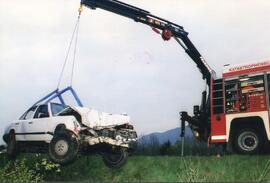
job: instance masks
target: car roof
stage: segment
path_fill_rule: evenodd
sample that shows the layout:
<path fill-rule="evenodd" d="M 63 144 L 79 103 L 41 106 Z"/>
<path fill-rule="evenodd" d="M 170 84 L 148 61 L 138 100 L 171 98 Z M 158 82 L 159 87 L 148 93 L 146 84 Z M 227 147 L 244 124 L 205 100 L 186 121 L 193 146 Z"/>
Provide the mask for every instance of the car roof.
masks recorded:
<path fill-rule="evenodd" d="M 47 103 L 43 103 L 32 106 L 33 107 L 37 107 L 43 105 L 53 104 L 58 105 L 67 106 L 69 105 L 64 105 L 60 103 L 53 102 L 49 102 Z"/>

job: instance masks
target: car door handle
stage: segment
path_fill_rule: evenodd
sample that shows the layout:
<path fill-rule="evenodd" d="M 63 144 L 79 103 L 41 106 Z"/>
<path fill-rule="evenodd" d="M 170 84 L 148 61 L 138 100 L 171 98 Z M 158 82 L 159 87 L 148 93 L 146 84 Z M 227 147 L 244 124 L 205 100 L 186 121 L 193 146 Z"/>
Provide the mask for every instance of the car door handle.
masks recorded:
<path fill-rule="evenodd" d="M 33 122 L 28 122 L 28 124 L 33 124 Z"/>
<path fill-rule="evenodd" d="M 15 125 L 19 125 L 19 123 L 15 123 Z"/>

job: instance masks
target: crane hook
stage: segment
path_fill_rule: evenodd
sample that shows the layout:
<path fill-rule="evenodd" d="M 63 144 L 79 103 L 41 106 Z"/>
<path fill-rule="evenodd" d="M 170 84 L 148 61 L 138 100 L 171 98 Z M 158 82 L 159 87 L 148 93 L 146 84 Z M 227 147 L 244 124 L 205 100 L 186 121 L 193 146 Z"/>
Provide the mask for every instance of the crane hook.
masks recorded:
<path fill-rule="evenodd" d="M 80 4 L 80 6 L 78 10 L 79 14 L 80 17 L 82 10 L 83 12 L 83 6 L 84 8 L 83 4 Z"/>

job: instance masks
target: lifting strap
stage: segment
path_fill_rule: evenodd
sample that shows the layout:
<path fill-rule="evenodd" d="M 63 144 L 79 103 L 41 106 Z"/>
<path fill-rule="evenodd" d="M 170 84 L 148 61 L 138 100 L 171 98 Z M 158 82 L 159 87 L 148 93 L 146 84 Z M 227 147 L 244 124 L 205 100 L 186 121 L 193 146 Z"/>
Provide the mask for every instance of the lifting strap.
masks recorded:
<path fill-rule="evenodd" d="M 80 16 L 83 9 L 82 10 L 82 6 L 80 6 L 79 10 L 79 14 L 76 22 L 75 25 L 71 38 L 67 51 L 64 61 L 64 63 L 61 70 L 57 86 L 57 90 L 58 89 L 61 83 L 66 65 L 68 60 L 71 47 L 74 39 L 75 39 L 73 54 L 72 64 L 71 73 L 70 82 L 70 86 L 72 86 L 73 79 L 74 73 L 74 69 L 76 58 L 77 46 L 79 30 Z"/>

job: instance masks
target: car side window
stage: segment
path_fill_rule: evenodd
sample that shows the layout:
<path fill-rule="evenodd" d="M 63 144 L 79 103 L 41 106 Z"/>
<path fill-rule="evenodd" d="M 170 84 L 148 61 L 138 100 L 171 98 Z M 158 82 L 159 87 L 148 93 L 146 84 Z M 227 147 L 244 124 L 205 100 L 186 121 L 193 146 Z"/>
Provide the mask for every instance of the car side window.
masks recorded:
<path fill-rule="evenodd" d="M 25 115 L 23 119 L 27 120 L 28 119 L 32 119 L 34 115 L 35 109 L 36 111 L 37 106 L 33 106 L 35 107 L 30 108 Z"/>
<path fill-rule="evenodd" d="M 67 107 L 67 106 L 59 104 L 53 103 L 51 103 L 51 107 L 52 115 L 54 116 L 61 111 Z"/>
<path fill-rule="evenodd" d="M 46 105 L 40 105 L 36 111 L 35 116 L 34 114 L 34 118 L 44 118 L 49 117 L 48 106 Z"/>

